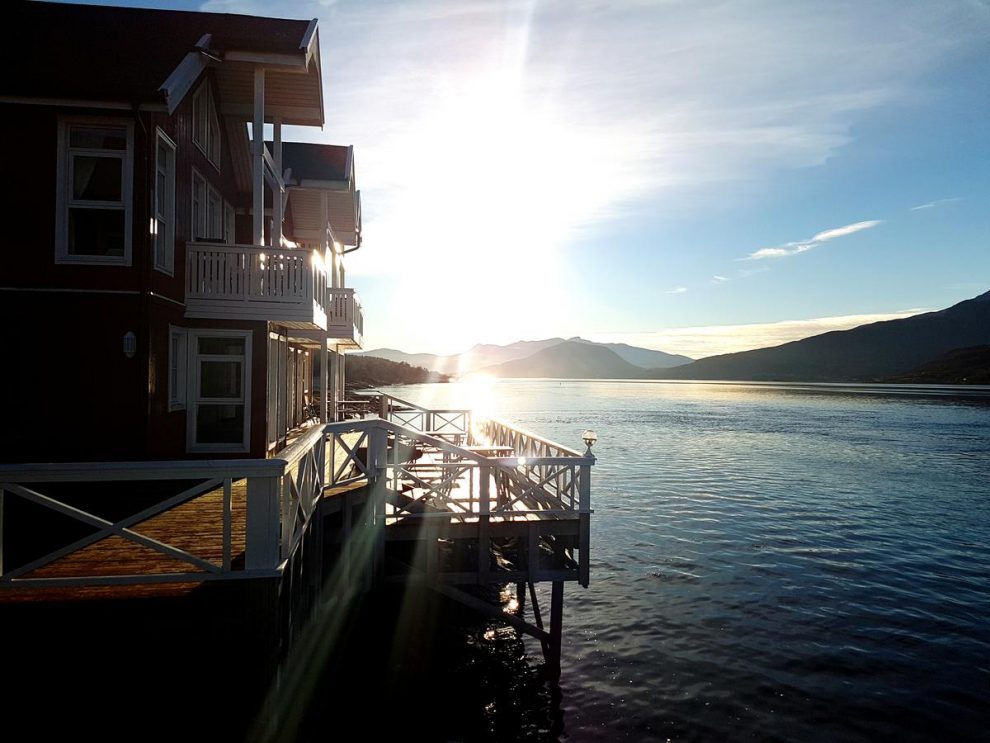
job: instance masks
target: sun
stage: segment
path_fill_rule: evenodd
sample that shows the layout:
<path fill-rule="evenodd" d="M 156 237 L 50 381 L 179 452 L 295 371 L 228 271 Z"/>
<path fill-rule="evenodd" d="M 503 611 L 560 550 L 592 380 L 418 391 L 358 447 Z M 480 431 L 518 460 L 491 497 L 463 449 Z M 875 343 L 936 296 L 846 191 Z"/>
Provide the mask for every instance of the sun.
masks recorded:
<path fill-rule="evenodd" d="M 536 100 L 526 95 L 518 76 L 497 70 L 445 80 L 430 110 L 409 126 L 408 145 L 391 165 L 397 182 L 410 184 L 388 206 L 389 218 L 366 229 L 398 280 L 395 311 L 414 312 L 450 343 L 501 342 L 558 334 L 562 318 L 574 313 L 577 299 L 569 288 L 568 265 L 561 254 L 572 235 L 607 199 L 602 191 L 607 169 L 589 170 L 593 153 L 596 166 L 607 159 L 607 147 L 556 111 L 552 100 Z"/>

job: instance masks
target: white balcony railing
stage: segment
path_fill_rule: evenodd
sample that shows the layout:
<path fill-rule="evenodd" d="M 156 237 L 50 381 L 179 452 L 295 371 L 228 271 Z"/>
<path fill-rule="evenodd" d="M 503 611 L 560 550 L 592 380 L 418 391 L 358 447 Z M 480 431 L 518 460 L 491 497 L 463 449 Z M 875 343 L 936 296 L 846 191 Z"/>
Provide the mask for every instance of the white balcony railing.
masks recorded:
<path fill-rule="evenodd" d="M 190 242 L 187 246 L 186 275 L 186 317 L 225 319 L 268 320 L 296 328 L 325 330 L 327 326 L 327 298 L 328 272 L 322 258 L 317 252 L 303 249 L 277 249 L 265 246 L 226 245 Z"/>
<path fill-rule="evenodd" d="M 327 335 L 341 345 L 352 344 L 358 348 L 363 344 L 363 312 L 360 300 L 354 289 L 350 288 L 332 288 L 327 290 Z"/>

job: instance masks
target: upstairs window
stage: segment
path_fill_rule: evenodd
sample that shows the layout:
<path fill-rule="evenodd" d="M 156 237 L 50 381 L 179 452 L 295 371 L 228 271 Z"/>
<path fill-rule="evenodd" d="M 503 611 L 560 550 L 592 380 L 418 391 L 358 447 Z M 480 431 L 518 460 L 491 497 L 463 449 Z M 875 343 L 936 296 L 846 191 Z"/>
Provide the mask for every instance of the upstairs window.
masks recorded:
<path fill-rule="evenodd" d="M 211 87 L 208 82 L 202 85 L 193 97 L 193 141 L 203 152 L 212 163 L 219 168 L 220 156 L 220 128 L 214 99 Z"/>
<path fill-rule="evenodd" d="M 151 227 L 154 238 L 154 260 L 155 268 L 170 275 L 174 273 L 175 227 L 175 144 L 159 129 L 156 140 L 156 169 L 153 199 L 154 214 Z"/>
<path fill-rule="evenodd" d="M 192 215 L 193 237 L 194 241 L 232 242 L 234 236 L 228 232 L 233 225 L 233 220 L 228 220 L 226 214 L 233 214 L 233 209 L 223 198 L 219 191 L 195 169 L 192 172 Z"/>
<path fill-rule="evenodd" d="M 90 119 L 63 119 L 59 121 L 58 143 L 57 204 L 56 225 L 57 235 L 56 262 L 131 265 L 132 224 L 133 126 L 130 122 Z"/>

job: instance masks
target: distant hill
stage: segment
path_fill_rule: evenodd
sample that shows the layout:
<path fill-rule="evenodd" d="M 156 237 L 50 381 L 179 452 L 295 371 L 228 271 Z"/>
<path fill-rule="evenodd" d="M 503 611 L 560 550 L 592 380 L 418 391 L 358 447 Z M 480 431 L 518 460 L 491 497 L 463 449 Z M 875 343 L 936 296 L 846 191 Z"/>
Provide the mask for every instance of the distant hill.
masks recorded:
<path fill-rule="evenodd" d="M 641 370 L 667 368 L 692 362 L 688 357 L 670 354 L 655 350 L 636 347 L 625 344 L 601 344 L 575 337 L 570 339 L 554 338 L 535 341 L 519 341 L 503 346 L 488 344 L 479 344 L 460 354 L 445 356 L 421 353 L 411 354 L 393 349 L 378 349 L 350 354 L 349 357 L 362 356 L 371 356 L 414 365 L 451 375 L 460 375 L 532 356 L 544 350 L 568 343 L 574 343 L 607 349 Z"/>
<path fill-rule="evenodd" d="M 611 350 L 628 362 L 636 366 L 646 369 L 671 368 L 691 363 L 694 360 L 686 356 L 666 353 L 661 351 L 632 346 L 619 343 L 596 343 L 579 338 L 573 338 L 569 340 L 590 344 L 602 346 Z"/>
<path fill-rule="evenodd" d="M 437 356 L 436 354 L 422 353 L 412 354 L 394 349 L 381 348 L 368 351 L 355 352 L 348 354 L 348 359 L 367 357 L 379 358 L 398 363 L 404 363 L 409 365 L 422 367 L 429 370 L 434 370 L 437 360 L 444 357 Z"/>
<path fill-rule="evenodd" d="M 990 384 L 990 344 L 953 350 L 939 357 L 905 373 L 884 379 L 883 381 L 899 383 L 930 384 Z"/>
<path fill-rule="evenodd" d="M 401 362 L 397 362 L 382 358 L 363 356 L 348 353 L 345 363 L 345 380 L 348 389 L 361 389 L 371 387 L 432 382 L 448 381 L 447 377 L 431 370 Z"/>
<path fill-rule="evenodd" d="M 638 378 L 644 375 L 643 369 L 628 362 L 612 350 L 601 345 L 571 339 L 543 349 L 526 357 L 483 368 L 478 371 L 498 377 L 531 378 L 547 377 L 552 378 Z"/>
<path fill-rule="evenodd" d="M 710 357 L 672 369 L 651 371 L 649 377 L 669 379 L 714 379 L 768 381 L 873 381 L 904 373 L 955 349 L 990 344 L 990 292 L 942 310 L 900 319 L 869 324 L 849 330 L 831 332 L 774 347 Z"/>

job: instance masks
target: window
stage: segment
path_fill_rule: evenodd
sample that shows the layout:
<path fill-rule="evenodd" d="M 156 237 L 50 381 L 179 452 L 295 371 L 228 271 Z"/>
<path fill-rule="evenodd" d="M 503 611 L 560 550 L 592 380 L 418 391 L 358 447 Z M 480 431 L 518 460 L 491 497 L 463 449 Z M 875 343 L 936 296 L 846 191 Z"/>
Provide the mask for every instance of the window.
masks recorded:
<path fill-rule="evenodd" d="M 186 405 L 187 353 L 187 329 L 170 327 L 168 382 L 169 400 L 169 411 L 185 409 Z"/>
<path fill-rule="evenodd" d="M 154 264 L 156 269 L 172 275 L 174 271 L 175 225 L 175 144 L 159 129 L 156 138 L 156 169 L 153 199 L 154 211 L 152 230 L 154 237 Z"/>
<path fill-rule="evenodd" d="M 251 331 L 209 331 L 189 331 L 190 378 L 193 382 L 193 393 L 190 400 L 191 412 L 187 420 L 187 439 L 190 451 L 245 452 L 249 450 L 250 412 L 250 375 Z"/>
<path fill-rule="evenodd" d="M 57 170 L 56 263 L 84 263 L 130 265 L 132 234 L 133 124 L 111 119 L 60 119 L 58 141 L 59 153 Z"/>
<path fill-rule="evenodd" d="M 233 209 L 225 201 L 219 191 L 211 184 L 197 171 L 193 168 L 192 211 L 193 239 L 198 240 L 221 241 L 232 243 L 232 235 L 228 233 L 226 213 L 228 209 L 232 215 Z"/>
<path fill-rule="evenodd" d="M 213 94 L 210 84 L 206 81 L 193 96 L 193 140 L 213 164 L 219 168 L 220 156 L 220 129 Z"/>

